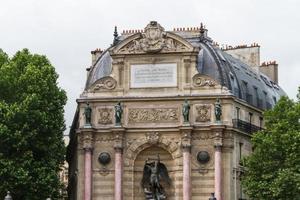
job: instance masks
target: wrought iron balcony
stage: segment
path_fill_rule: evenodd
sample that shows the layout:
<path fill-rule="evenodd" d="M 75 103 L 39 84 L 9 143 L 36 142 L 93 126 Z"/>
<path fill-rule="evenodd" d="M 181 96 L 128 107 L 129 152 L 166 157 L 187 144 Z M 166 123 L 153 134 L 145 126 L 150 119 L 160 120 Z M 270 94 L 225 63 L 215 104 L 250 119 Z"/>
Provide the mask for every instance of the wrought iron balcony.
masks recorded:
<path fill-rule="evenodd" d="M 254 125 L 248 122 L 238 119 L 234 119 L 232 120 L 233 124 L 233 127 L 246 133 L 251 134 L 258 131 L 262 129 L 263 128 Z"/>

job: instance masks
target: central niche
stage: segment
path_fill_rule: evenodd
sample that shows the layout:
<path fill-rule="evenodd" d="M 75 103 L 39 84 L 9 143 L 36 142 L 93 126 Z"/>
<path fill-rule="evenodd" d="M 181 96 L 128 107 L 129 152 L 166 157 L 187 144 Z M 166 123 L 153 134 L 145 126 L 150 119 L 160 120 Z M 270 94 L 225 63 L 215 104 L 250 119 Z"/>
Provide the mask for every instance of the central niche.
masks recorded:
<path fill-rule="evenodd" d="M 145 195 L 144 190 L 141 185 L 141 183 L 143 176 L 143 172 L 145 164 L 145 162 L 148 158 L 153 160 L 157 159 L 158 154 L 160 158 L 160 162 L 164 164 L 166 167 L 171 180 L 171 185 L 169 186 L 164 182 L 162 182 L 162 186 L 164 189 L 168 200 L 172 200 L 175 199 L 175 195 L 176 175 L 175 177 L 176 169 L 175 162 L 172 157 L 171 154 L 162 148 L 156 146 L 152 146 L 150 147 L 145 149 L 138 154 L 134 163 L 134 189 L 133 187 L 134 193 L 134 200 L 145 200 Z"/>

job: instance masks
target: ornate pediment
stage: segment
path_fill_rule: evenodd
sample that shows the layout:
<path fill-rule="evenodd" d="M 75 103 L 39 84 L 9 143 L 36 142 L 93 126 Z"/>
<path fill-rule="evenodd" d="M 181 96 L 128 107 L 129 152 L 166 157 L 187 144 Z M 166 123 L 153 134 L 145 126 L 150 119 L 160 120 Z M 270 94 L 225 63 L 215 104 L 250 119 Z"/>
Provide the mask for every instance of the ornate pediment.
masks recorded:
<path fill-rule="evenodd" d="M 112 54 L 139 54 L 143 53 L 174 52 L 180 52 L 193 51 L 195 48 L 188 42 L 181 37 L 177 35 L 170 32 L 165 32 L 163 27 L 155 21 L 151 21 L 145 28 L 144 32 L 135 34 L 129 37 L 123 41 L 112 50 Z"/>

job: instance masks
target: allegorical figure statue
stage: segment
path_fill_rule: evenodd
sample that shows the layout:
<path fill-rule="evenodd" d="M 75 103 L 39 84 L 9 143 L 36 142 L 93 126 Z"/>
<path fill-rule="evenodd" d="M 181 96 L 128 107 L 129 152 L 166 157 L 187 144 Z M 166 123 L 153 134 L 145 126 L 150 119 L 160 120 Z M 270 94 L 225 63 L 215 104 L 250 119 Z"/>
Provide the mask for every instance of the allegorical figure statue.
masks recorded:
<path fill-rule="evenodd" d="M 222 107 L 220 101 L 220 99 L 218 98 L 215 103 L 215 117 L 217 122 L 220 122 L 221 120 L 222 111 Z"/>
<path fill-rule="evenodd" d="M 84 111 L 85 121 L 85 125 L 91 126 L 89 125 L 91 125 L 91 121 L 92 111 L 91 107 L 90 107 L 88 102 L 87 101 L 86 106 Z"/>
<path fill-rule="evenodd" d="M 122 115 L 123 111 L 121 104 L 121 102 L 118 102 L 115 106 L 115 124 L 116 126 L 120 126 L 121 124 Z"/>
<path fill-rule="evenodd" d="M 171 183 L 171 180 L 168 174 L 168 171 L 165 165 L 160 162 L 159 154 L 157 159 L 150 159 L 148 158 L 145 162 L 142 181 L 141 184 L 144 190 L 145 195 L 146 199 L 162 200 L 167 198 L 164 188 L 162 186 L 161 182 L 166 182 L 170 187 Z"/>
<path fill-rule="evenodd" d="M 184 123 L 188 123 L 189 121 L 190 104 L 188 102 L 186 98 L 182 106 L 182 112 L 184 120 Z"/>

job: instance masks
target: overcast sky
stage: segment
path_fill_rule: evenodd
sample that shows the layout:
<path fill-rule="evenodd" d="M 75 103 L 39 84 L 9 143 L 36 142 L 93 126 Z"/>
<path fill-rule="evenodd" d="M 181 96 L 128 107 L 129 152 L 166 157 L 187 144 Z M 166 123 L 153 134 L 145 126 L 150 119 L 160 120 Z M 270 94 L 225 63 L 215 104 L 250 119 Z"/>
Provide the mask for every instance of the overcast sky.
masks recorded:
<path fill-rule="evenodd" d="M 43 54 L 47 56 L 55 67 L 59 75 L 59 85 L 67 91 L 68 101 L 66 108 L 66 124 L 68 128 L 71 124 L 76 107 L 76 101 L 83 89 L 86 78 L 86 69 L 91 63 L 90 51 L 96 48 L 106 49 L 112 42 L 113 26 L 117 25 L 120 32 L 125 29 L 143 29 L 150 20 L 156 20 L 167 30 L 173 30 L 173 27 L 190 27 L 199 26 L 200 22 L 204 23 L 208 29 L 208 34 L 212 39 L 220 44 L 235 45 L 257 43 L 261 45 L 261 61 L 269 61 L 276 60 L 279 64 L 279 83 L 291 98 L 295 98 L 300 81 L 300 41 L 299 37 L 300 29 L 300 0 L 294 0 L 192 0 L 0 0 L 0 47 L 11 56 L 20 49 L 27 48 L 33 53 Z"/>

